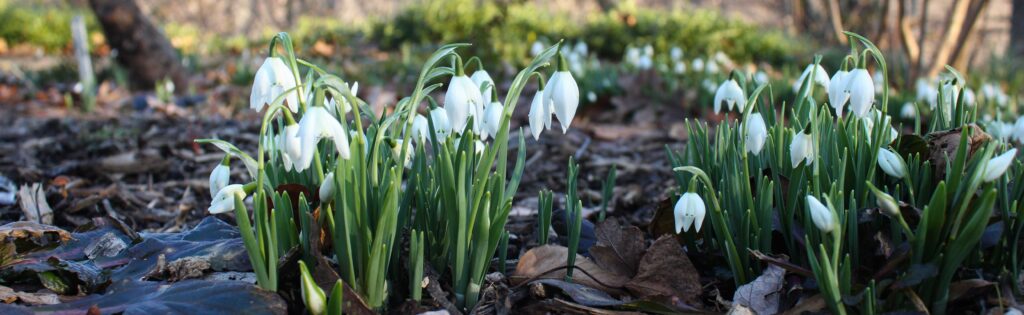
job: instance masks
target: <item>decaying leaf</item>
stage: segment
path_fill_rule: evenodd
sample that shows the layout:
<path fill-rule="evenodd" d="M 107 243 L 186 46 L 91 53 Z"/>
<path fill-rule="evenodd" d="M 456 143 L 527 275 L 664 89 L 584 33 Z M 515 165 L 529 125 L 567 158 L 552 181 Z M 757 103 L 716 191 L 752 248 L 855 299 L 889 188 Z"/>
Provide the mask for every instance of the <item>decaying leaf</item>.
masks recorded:
<path fill-rule="evenodd" d="M 58 243 L 66 242 L 72 238 L 70 233 L 55 226 L 26 221 L 13 222 L 0 226 L 0 241 L 12 241 L 19 245 L 19 252 L 26 252 L 23 246 L 26 242 L 30 242 L 36 246 L 46 246 Z"/>
<path fill-rule="evenodd" d="M 53 211 L 46 201 L 45 191 L 40 183 L 35 183 L 31 185 L 22 185 L 19 191 L 18 196 L 19 201 L 22 211 L 25 216 L 25 221 L 35 222 L 43 224 L 53 224 Z"/>
<path fill-rule="evenodd" d="M 32 305 L 48 305 L 61 303 L 59 296 L 53 293 L 48 293 L 42 292 L 38 293 L 20 292 L 8 287 L 0 285 L 0 301 L 7 303 L 21 302 L 22 303 Z"/>
<path fill-rule="evenodd" d="M 764 270 L 763 274 L 757 278 L 752 282 L 740 286 L 736 291 L 733 298 L 733 303 L 750 308 L 757 314 L 775 314 L 778 312 L 780 295 L 784 281 L 785 270 L 775 265 L 768 265 L 768 268 Z"/>
<path fill-rule="evenodd" d="M 664 296 L 675 297 L 691 304 L 695 304 L 703 291 L 699 279 L 699 274 L 686 255 L 682 248 L 673 237 L 667 235 L 658 238 L 647 250 L 640 263 L 637 275 L 626 284 L 626 288 L 637 297 L 644 298 L 656 296 Z"/>
<path fill-rule="evenodd" d="M 610 271 L 629 277 L 635 276 L 644 252 L 644 239 L 643 232 L 635 226 L 622 226 L 615 218 L 611 218 L 597 224 L 595 231 L 597 244 L 590 249 L 590 253 L 598 265 Z"/>
<path fill-rule="evenodd" d="M 821 294 L 817 294 L 810 297 L 801 299 L 794 307 L 787 310 L 780 315 L 799 315 L 807 313 L 812 313 L 817 312 L 823 309 L 827 306 L 825 300 Z"/>
<path fill-rule="evenodd" d="M 995 283 L 982 279 L 968 279 L 964 280 L 956 281 L 950 284 L 949 291 L 949 296 L 948 298 L 950 302 L 954 302 L 963 299 L 974 297 L 976 295 L 994 287 Z"/>
<path fill-rule="evenodd" d="M 554 245 L 546 245 L 531 249 L 520 258 L 515 270 L 508 278 L 513 285 L 518 285 L 524 282 L 539 279 L 563 279 L 566 274 L 566 266 L 568 249 L 562 246 Z M 599 289 L 612 294 L 620 293 L 623 286 L 628 282 L 629 278 L 614 273 L 599 266 L 592 261 L 578 254 L 575 261 L 575 270 L 573 274 L 573 282 Z"/>
<path fill-rule="evenodd" d="M 975 124 L 971 124 L 966 126 L 944 131 L 935 132 L 927 135 L 925 139 L 928 145 L 929 152 L 927 157 L 931 164 L 935 169 L 936 178 L 945 178 L 945 169 L 948 159 L 952 159 L 956 156 L 962 137 L 963 128 L 969 128 L 968 134 L 970 138 L 966 142 L 968 152 L 968 160 L 973 156 L 976 151 L 993 138 Z"/>
<path fill-rule="evenodd" d="M 101 173 L 118 173 L 129 174 L 153 172 L 167 168 L 170 164 L 169 160 L 164 159 L 158 150 L 152 148 L 148 148 L 140 151 L 132 151 L 120 153 L 100 159 L 96 163 L 97 170 Z"/>
<path fill-rule="evenodd" d="M 555 287 L 559 289 L 577 303 L 585 306 L 594 307 L 605 307 L 622 305 L 624 302 L 614 298 L 602 291 L 586 286 L 575 283 L 571 283 L 556 279 L 540 279 L 533 282 Z"/>

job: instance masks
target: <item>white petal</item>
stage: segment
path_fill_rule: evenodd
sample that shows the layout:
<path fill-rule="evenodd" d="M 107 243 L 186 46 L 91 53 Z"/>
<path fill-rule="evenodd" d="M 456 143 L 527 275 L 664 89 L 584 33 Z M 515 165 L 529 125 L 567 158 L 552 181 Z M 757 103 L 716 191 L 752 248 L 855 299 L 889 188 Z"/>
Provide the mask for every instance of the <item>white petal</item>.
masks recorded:
<path fill-rule="evenodd" d="M 835 222 L 833 216 L 832 210 L 828 208 L 816 198 L 810 195 L 809 194 L 806 198 L 808 209 L 810 213 L 812 221 L 822 232 L 829 233 L 834 229 Z"/>
<path fill-rule="evenodd" d="M 998 156 L 991 158 L 986 164 L 984 170 L 984 182 L 990 182 L 996 180 L 1004 174 L 1015 159 L 1015 157 L 1018 149 L 1014 148 Z"/>
<path fill-rule="evenodd" d="M 745 141 L 747 151 L 755 155 L 759 155 L 763 148 L 767 138 L 767 131 L 765 123 L 761 114 L 759 113 L 753 113 L 748 118 L 746 128 L 747 126 L 747 131 Z"/>
<path fill-rule="evenodd" d="M 329 172 L 325 177 L 318 190 L 319 195 L 319 199 L 323 202 L 327 202 L 331 201 L 333 197 L 334 185 L 334 172 Z"/>
<path fill-rule="evenodd" d="M 535 139 L 539 141 L 539 137 L 544 128 L 545 118 L 545 114 L 549 114 L 547 116 L 550 120 L 550 114 L 547 113 L 543 97 L 543 91 L 539 91 L 534 95 L 529 112 L 529 124 L 531 132 Z"/>
<path fill-rule="evenodd" d="M 570 126 L 574 117 L 579 104 L 579 89 L 575 80 L 568 71 L 559 71 L 552 75 L 552 79 L 549 84 L 556 84 L 551 88 L 551 92 L 549 100 L 553 103 L 554 113 L 556 117 L 562 125 L 563 133 L 566 133 Z M 545 88 L 546 92 L 550 88 Z"/>
<path fill-rule="evenodd" d="M 874 102 L 875 94 L 871 76 L 865 69 L 855 69 L 848 74 L 846 81 L 847 86 L 846 91 L 850 93 L 850 108 L 852 113 L 857 116 L 862 118 L 866 116 Z"/>

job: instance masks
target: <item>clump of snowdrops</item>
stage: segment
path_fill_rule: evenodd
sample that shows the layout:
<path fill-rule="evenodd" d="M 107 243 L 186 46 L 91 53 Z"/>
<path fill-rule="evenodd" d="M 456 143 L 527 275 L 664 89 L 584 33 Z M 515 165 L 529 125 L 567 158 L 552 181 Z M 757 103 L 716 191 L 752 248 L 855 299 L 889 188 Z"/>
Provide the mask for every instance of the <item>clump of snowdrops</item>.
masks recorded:
<path fill-rule="evenodd" d="M 579 102 L 579 90 L 557 45 L 543 49 L 509 84 L 503 99 L 499 99 L 498 86 L 475 56 L 464 62 L 457 50 L 468 44 L 443 45 L 425 62 L 413 92 L 377 117 L 357 95 L 358 83 L 350 83 L 295 55 L 289 35 L 282 32 L 271 40 L 269 55 L 255 75 L 250 102 L 251 109 L 264 113 L 255 157 L 222 140 L 204 139 L 197 142 L 213 144 L 228 154 L 211 174 L 212 214 L 233 212 L 261 288 L 274 291 L 278 289 L 278 259 L 297 249 L 301 260 L 302 296 L 310 313 L 340 314 L 342 290 L 347 286 L 359 294 L 370 307 L 380 310 L 391 300 L 419 299 L 424 263 L 429 263 L 449 278 L 457 306 L 469 310 L 477 303 L 484 276 L 499 245 L 506 239 L 505 225 L 525 164 L 525 133 L 520 129 L 515 167 L 508 169 L 511 114 L 526 86 L 536 84 L 530 112 L 530 131 L 534 137 L 551 128 L 554 115 L 564 133 L 569 128 Z M 328 295 L 308 276 L 312 268 L 334 268 L 341 278 Z M 230 169 L 232 160 L 242 161 L 251 181 L 231 184 Z M 433 98 L 433 91 L 446 89 L 442 108 Z M 540 72 L 554 61 L 554 70 L 549 77 Z"/>
<path fill-rule="evenodd" d="M 691 253 L 721 253 L 737 286 L 753 281 L 764 269 L 750 252 L 788 254 L 791 263 L 808 269 L 832 313 L 860 312 L 869 314 L 886 311 L 914 309 L 914 301 L 920 301 L 934 313 L 945 313 L 951 281 L 966 277 L 961 268 L 980 268 L 1008 283 L 1017 283 L 1021 269 L 1018 242 L 1023 225 L 1024 206 L 1017 201 L 1024 197 L 1023 172 L 1011 144 L 990 138 L 976 125 L 977 111 L 969 105 L 962 75 L 952 68 L 938 90 L 930 117 L 914 116 L 914 126 L 895 126 L 888 114 L 888 70 L 881 52 L 869 40 L 849 32 L 852 53 L 839 65 L 821 65 L 818 57 L 797 81 L 798 98 L 779 106 L 762 101 L 772 89 L 763 84 L 755 85 L 746 74 L 734 72 L 717 89 L 713 108 L 735 114 L 718 126 L 688 121 L 690 139 L 684 152 L 668 152 L 681 193 L 674 210 L 677 232 L 682 232 Z M 875 250 L 861 248 L 861 239 L 883 233 L 896 246 L 906 245 L 908 259 L 895 261 L 891 273 L 877 274 L 862 268 Z M 995 224 L 1001 228 L 997 243 L 982 245 L 982 235 Z M 893 284 L 908 274 L 926 274 L 921 281 Z M 823 66 L 834 66 L 838 69 L 830 76 Z"/>

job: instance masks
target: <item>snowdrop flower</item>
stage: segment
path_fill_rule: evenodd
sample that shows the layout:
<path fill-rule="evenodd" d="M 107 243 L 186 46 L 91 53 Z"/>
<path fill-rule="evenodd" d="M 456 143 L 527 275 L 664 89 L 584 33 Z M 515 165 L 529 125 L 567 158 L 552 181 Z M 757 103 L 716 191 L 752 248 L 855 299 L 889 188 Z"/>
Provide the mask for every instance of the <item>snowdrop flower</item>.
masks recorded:
<path fill-rule="evenodd" d="M 890 132 L 889 137 L 885 143 L 892 143 L 899 135 L 898 131 L 893 127 L 892 128 L 890 121 L 892 120 L 888 116 L 883 114 L 879 109 L 873 109 L 869 111 L 871 114 L 867 116 L 863 119 L 861 121 L 864 126 L 866 133 L 867 137 L 867 142 L 871 143 L 872 136 L 874 129 L 875 123 L 879 121 L 883 122 L 890 125 Z"/>
<path fill-rule="evenodd" d="M 486 133 L 492 137 L 496 137 L 499 130 L 502 116 L 504 109 L 503 105 L 496 101 L 491 103 L 486 109 L 484 113 L 484 117 L 483 122 L 485 129 Z"/>
<path fill-rule="evenodd" d="M 638 65 L 641 54 L 640 49 L 633 47 L 626 48 L 624 60 L 635 67 Z"/>
<path fill-rule="evenodd" d="M 973 90 L 969 88 L 965 88 L 963 94 L 964 104 L 968 106 L 972 106 L 975 105 L 975 94 Z"/>
<path fill-rule="evenodd" d="M 1014 124 L 1012 134 L 1012 138 L 1019 142 L 1024 143 L 1024 116 L 1018 118 Z"/>
<path fill-rule="evenodd" d="M 230 155 L 227 155 L 213 170 L 210 175 L 209 179 L 211 196 L 216 194 L 218 192 L 223 188 L 229 184 L 230 176 Z"/>
<path fill-rule="evenodd" d="M 651 56 L 647 55 L 642 55 L 639 59 L 637 65 L 638 68 L 642 70 L 647 70 L 651 69 L 653 65 L 653 61 Z"/>
<path fill-rule="evenodd" d="M 597 95 L 596 93 L 592 91 L 588 91 L 586 95 L 588 102 L 593 103 L 597 101 Z"/>
<path fill-rule="evenodd" d="M 713 60 L 709 60 L 706 65 L 706 69 L 708 73 L 710 73 L 714 74 L 720 72 L 719 67 L 717 63 Z"/>
<path fill-rule="evenodd" d="M 849 76 L 849 72 L 844 70 L 839 70 L 834 74 L 830 80 L 827 90 L 828 97 L 830 105 L 835 109 L 836 117 L 842 117 L 844 108 L 846 104 L 850 99 L 851 95 L 846 88 L 846 80 Z"/>
<path fill-rule="evenodd" d="M 541 133 L 544 129 L 550 129 L 551 115 L 550 104 L 545 105 L 545 99 L 543 96 L 543 90 L 539 90 L 534 96 L 532 101 L 529 113 L 529 124 L 531 132 L 535 139 L 538 140 Z"/>
<path fill-rule="evenodd" d="M 929 104 L 930 108 L 934 109 L 937 101 L 938 90 L 930 84 L 926 79 L 920 78 L 915 83 L 917 100 L 926 102 Z"/>
<path fill-rule="evenodd" d="M 671 60 L 675 61 L 679 61 L 682 57 L 683 53 L 682 49 L 679 47 L 675 46 L 670 49 L 670 56 Z"/>
<path fill-rule="evenodd" d="M 397 160 L 402 154 L 403 146 L 402 148 L 403 140 L 401 139 L 395 139 L 393 140 L 389 140 L 388 143 L 392 152 L 393 158 Z M 406 167 L 410 167 L 411 165 L 413 155 L 415 152 L 415 148 L 411 142 L 405 146 L 408 151 L 405 157 L 403 164 Z"/>
<path fill-rule="evenodd" d="M 902 105 L 900 112 L 900 116 L 905 119 L 912 119 L 916 117 L 917 115 L 917 111 L 916 107 L 913 103 L 909 102 L 907 102 Z"/>
<path fill-rule="evenodd" d="M 800 132 L 795 135 L 790 145 L 790 155 L 792 167 L 797 167 L 801 161 L 805 161 L 805 165 L 811 165 L 814 160 L 814 146 L 812 137 L 809 133 Z"/>
<path fill-rule="evenodd" d="M 326 174 L 323 181 L 321 183 L 318 191 L 319 195 L 319 199 L 322 203 L 326 203 L 330 202 L 333 198 L 334 186 L 334 172 L 329 172 L 331 173 Z"/>
<path fill-rule="evenodd" d="M 481 91 L 481 96 L 483 100 L 483 104 L 489 104 L 493 101 L 491 100 L 492 94 L 492 89 L 494 88 L 495 84 L 493 80 L 485 70 L 481 69 L 475 71 L 470 77 L 473 83 L 477 88 L 478 91 Z M 485 90 L 480 90 L 485 84 L 488 86 Z"/>
<path fill-rule="evenodd" d="M 691 192 L 687 192 L 682 195 L 675 205 L 674 210 L 675 225 L 677 234 L 683 231 L 688 231 L 691 225 L 695 228 L 695 232 L 699 232 L 701 228 L 706 212 L 706 208 L 704 202 L 698 194 Z"/>
<path fill-rule="evenodd" d="M 951 81 L 947 81 L 942 85 L 941 90 L 943 94 L 943 100 L 946 104 L 950 109 L 958 99 L 960 91 L 960 86 L 954 83 L 952 79 Z"/>
<path fill-rule="evenodd" d="M 312 162 L 315 148 L 317 144 L 322 138 L 329 137 L 333 140 L 336 150 L 342 158 L 347 159 L 350 157 L 349 144 L 347 133 L 338 121 L 324 108 L 320 106 L 309 107 L 299 123 L 299 137 L 301 141 L 301 152 L 300 157 L 296 162 L 295 169 L 300 172 L 306 170 Z"/>
<path fill-rule="evenodd" d="M 307 268 L 304 261 L 299 261 L 300 271 L 300 282 L 301 286 L 300 295 L 310 314 L 322 315 L 327 313 L 327 298 L 324 291 L 320 288 L 312 277 Z"/>
<path fill-rule="evenodd" d="M 760 85 L 768 84 L 770 80 L 770 78 L 766 72 L 762 71 L 758 71 L 754 74 L 753 78 L 756 83 Z"/>
<path fill-rule="evenodd" d="M 1017 152 L 1016 148 L 1009 150 L 998 156 L 991 158 L 985 165 L 983 176 L 984 182 L 991 182 L 1001 177 L 1007 170 L 1014 160 Z"/>
<path fill-rule="evenodd" d="M 575 115 L 579 102 L 579 88 L 574 78 L 567 68 L 564 57 L 560 57 L 559 61 L 558 70 L 549 79 L 543 95 L 545 102 L 549 102 L 553 108 L 554 115 L 562 125 L 563 133 L 567 132 Z"/>
<path fill-rule="evenodd" d="M 875 72 L 872 76 L 874 87 L 874 91 L 875 89 L 876 93 L 881 93 L 884 89 L 884 78 L 882 74 L 882 72 Z"/>
<path fill-rule="evenodd" d="M 654 52 L 652 45 L 648 44 L 644 46 L 643 50 L 643 54 L 649 56 L 653 56 Z"/>
<path fill-rule="evenodd" d="M 483 141 L 479 140 L 476 140 L 474 143 L 475 153 L 478 155 L 483 154 L 486 147 Z"/>
<path fill-rule="evenodd" d="M 877 162 L 880 168 L 888 175 L 897 178 L 903 178 L 906 174 L 906 168 L 904 160 L 898 155 L 889 149 L 880 149 L 877 158 Z"/>
<path fill-rule="evenodd" d="M 676 61 L 673 69 L 676 74 L 681 74 L 685 73 L 687 69 L 686 67 L 686 63 L 681 61 Z"/>
<path fill-rule="evenodd" d="M 801 75 L 798 79 L 794 84 L 793 90 L 798 92 L 804 80 L 808 78 L 812 71 L 814 72 L 814 76 L 810 79 L 812 84 L 816 84 L 825 89 L 827 89 L 830 84 L 830 78 L 827 72 L 820 64 L 818 65 L 811 64 L 807 66 Z"/>
<path fill-rule="evenodd" d="M 259 112 L 266 105 L 271 104 L 282 94 L 289 91 L 285 98 L 285 102 L 287 106 L 293 113 L 297 113 L 299 108 L 298 97 L 298 92 L 294 89 L 299 85 L 290 69 L 283 60 L 277 57 L 268 57 L 256 72 L 253 83 L 252 90 L 250 97 L 250 108 Z"/>
<path fill-rule="evenodd" d="M 301 159 L 302 151 L 300 133 L 300 125 L 293 122 L 285 127 L 283 132 L 278 135 L 278 145 L 282 151 L 281 155 L 286 171 L 291 171 L 296 163 Z"/>
<path fill-rule="evenodd" d="M 447 112 L 444 108 L 438 107 L 433 109 L 429 112 L 430 118 L 434 124 L 435 130 L 438 139 L 443 141 L 451 133 L 452 127 L 451 123 L 448 119 Z"/>
<path fill-rule="evenodd" d="M 583 56 L 589 55 L 588 54 L 588 48 L 587 44 L 583 41 L 577 41 L 573 48 L 573 52 L 578 55 Z"/>
<path fill-rule="evenodd" d="M 541 54 L 544 50 L 545 49 L 544 44 L 539 41 L 535 41 L 532 45 L 530 51 L 532 56 L 536 57 L 537 56 Z"/>
<path fill-rule="evenodd" d="M 429 131 L 429 123 L 426 117 L 421 114 L 418 114 L 414 117 L 411 131 L 413 132 L 413 139 L 421 143 L 428 141 L 430 140 Z"/>
<path fill-rule="evenodd" d="M 767 131 L 765 123 L 761 114 L 759 113 L 751 113 L 748 118 L 746 124 L 747 131 L 745 138 L 745 147 L 747 151 L 755 155 L 759 155 L 763 148 L 767 138 Z"/>
<path fill-rule="evenodd" d="M 816 197 L 809 195 L 806 198 L 807 205 L 812 221 L 821 232 L 830 233 L 834 228 L 836 224 L 832 210 L 824 205 Z"/>
<path fill-rule="evenodd" d="M 899 206 L 896 200 L 890 195 L 880 190 L 873 185 L 869 183 L 868 187 L 873 193 L 876 199 L 877 205 L 881 213 L 891 217 L 900 215 L 900 211 Z"/>
<path fill-rule="evenodd" d="M 746 102 L 745 93 L 735 80 L 730 79 L 725 81 L 720 85 L 715 93 L 714 106 L 715 113 L 719 113 L 721 110 L 721 106 L 723 101 L 727 104 L 727 108 L 731 111 L 735 106 L 738 107 L 741 112 L 745 110 Z"/>
<path fill-rule="evenodd" d="M 246 193 L 242 184 L 231 184 L 233 185 L 228 185 L 219 190 L 214 196 L 211 202 L 211 206 L 207 209 L 212 214 L 217 214 L 229 212 L 235 210 L 235 196 L 240 194 L 244 200 Z"/>
<path fill-rule="evenodd" d="M 846 89 L 843 91 L 849 94 L 849 103 L 851 112 L 856 116 L 863 118 L 869 112 L 874 102 L 875 93 L 874 88 L 870 74 L 864 69 L 855 69 L 845 76 Z"/>
<path fill-rule="evenodd" d="M 1000 122 L 996 121 L 991 123 L 987 125 L 986 131 L 990 134 L 995 138 L 999 140 L 1004 142 L 1008 142 L 1014 139 L 1014 124 Z"/>
<path fill-rule="evenodd" d="M 461 134 L 465 128 L 470 117 L 474 117 L 474 131 L 479 131 L 480 118 L 482 114 L 483 98 L 479 86 L 474 83 L 470 78 L 463 74 L 453 76 L 448 86 L 444 101 L 444 105 L 451 127 L 455 133 Z"/>
<path fill-rule="evenodd" d="M 693 70 L 700 72 L 704 71 L 705 65 L 705 61 L 701 58 L 695 58 L 692 62 L 692 66 Z"/>

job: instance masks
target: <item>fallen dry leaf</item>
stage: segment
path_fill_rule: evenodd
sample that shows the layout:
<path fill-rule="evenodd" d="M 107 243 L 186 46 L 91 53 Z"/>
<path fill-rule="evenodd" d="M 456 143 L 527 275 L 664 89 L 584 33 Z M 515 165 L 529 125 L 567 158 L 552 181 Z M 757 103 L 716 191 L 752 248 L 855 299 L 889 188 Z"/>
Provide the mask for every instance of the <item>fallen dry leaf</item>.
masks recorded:
<path fill-rule="evenodd" d="M 17 221 L 0 226 L 0 240 L 6 241 L 17 240 L 23 240 L 27 239 L 38 245 L 48 245 L 55 241 L 64 242 L 71 239 L 71 234 L 64 230 L 54 226 L 42 224 L 36 222 L 22 221 Z"/>
<path fill-rule="evenodd" d="M 515 270 L 508 278 L 513 285 L 518 285 L 524 282 L 539 279 L 564 279 L 566 272 L 566 266 L 568 251 L 566 247 L 555 245 L 546 245 L 531 249 L 520 258 Z M 628 282 L 629 278 L 609 271 L 599 266 L 592 261 L 578 254 L 575 261 L 575 270 L 573 274 L 573 282 L 599 289 L 612 294 L 620 294 L 623 286 Z"/>
<path fill-rule="evenodd" d="M 972 297 L 994 287 L 995 283 L 982 279 L 965 279 L 967 280 L 962 280 L 951 283 L 949 289 L 949 301 L 954 302 L 963 299 Z"/>
<path fill-rule="evenodd" d="M 947 159 L 955 157 L 957 153 L 961 140 L 963 128 L 970 128 L 969 137 L 966 142 L 968 152 L 968 160 L 973 156 L 976 151 L 984 146 L 984 144 L 991 140 L 991 136 L 986 133 L 974 123 L 966 126 L 945 131 L 936 132 L 929 134 L 925 137 L 928 146 L 929 156 L 927 157 L 935 169 L 937 179 L 945 176 L 945 168 L 947 164 Z"/>
<path fill-rule="evenodd" d="M 0 285 L 0 301 L 10 304 L 19 301 L 26 304 L 33 305 L 52 305 L 61 303 L 58 295 L 53 293 L 38 293 L 20 292 L 6 286 Z"/>
<path fill-rule="evenodd" d="M 768 265 L 768 268 L 764 270 L 763 274 L 751 282 L 743 285 L 738 288 L 734 294 L 733 301 L 736 304 L 748 307 L 753 310 L 756 314 L 775 314 L 778 312 L 780 295 L 784 281 L 785 270 L 775 265 Z"/>
<path fill-rule="evenodd" d="M 644 252 L 644 239 L 643 232 L 635 226 L 622 226 L 617 219 L 611 218 L 597 224 L 595 234 L 598 243 L 590 248 L 590 253 L 598 265 L 610 271 L 629 277 L 635 276 Z"/>
<path fill-rule="evenodd" d="M 19 191 L 18 196 L 19 202 L 23 213 L 27 221 L 36 222 L 44 224 L 53 224 L 53 211 L 47 202 L 45 192 L 40 183 L 35 183 L 31 185 L 22 185 Z"/>
<path fill-rule="evenodd" d="M 824 299 L 821 294 L 817 294 L 808 298 L 801 299 L 794 307 L 786 311 L 781 313 L 781 315 L 798 315 L 806 313 L 812 313 L 820 311 L 826 307 L 826 303 Z"/>
<path fill-rule="evenodd" d="M 697 303 L 703 291 L 699 279 L 698 273 L 677 241 L 671 236 L 666 235 L 658 238 L 647 250 L 640 263 L 637 275 L 626 284 L 626 288 L 637 297 L 642 298 L 661 296 L 676 297 L 692 305 Z"/>

